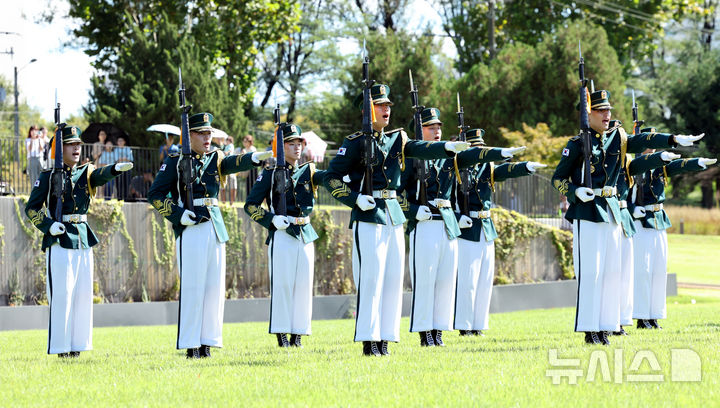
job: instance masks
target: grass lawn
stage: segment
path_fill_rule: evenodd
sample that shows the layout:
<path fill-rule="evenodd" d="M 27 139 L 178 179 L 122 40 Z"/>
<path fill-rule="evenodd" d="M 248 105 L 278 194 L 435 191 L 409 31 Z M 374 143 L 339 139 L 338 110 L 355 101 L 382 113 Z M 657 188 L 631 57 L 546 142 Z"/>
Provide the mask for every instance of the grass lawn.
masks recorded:
<path fill-rule="evenodd" d="M 712 284 L 720 284 L 720 236 L 706 235 L 690 235 L 668 234 L 669 255 L 668 256 L 668 273 L 676 273 L 679 282 L 703 283 Z"/>
<path fill-rule="evenodd" d="M 267 334 L 267 323 L 225 324 L 225 349 L 215 351 L 211 359 L 187 361 L 182 353 L 173 349 L 176 331 L 174 326 L 114 328 L 94 329 L 94 351 L 83 353 L 79 359 L 66 360 L 44 354 L 48 335 L 45 331 L 0 332 L 0 406 L 271 406 L 460 406 L 529 406 L 538 407 L 581 406 L 717 406 L 720 396 L 720 349 L 717 344 L 720 333 L 720 298 L 705 298 L 684 294 L 668 299 L 669 318 L 661 331 L 629 330 L 630 336 L 612 339 L 611 347 L 584 346 L 581 335 L 571 332 L 575 309 L 558 309 L 496 314 L 491 317 L 492 327 L 483 338 L 460 338 L 455 331 L 446 335 L 446 348 L 421 349 L 416 335 L 408 333 L 408 319 L 402 320 L 402 343 L 391 345 L 392 356 L 379 358 L 361 356 L 361 345 L 351 343 L 353 320 L 313 321 L 314 335 L 306 339 L 304 350 L 275 348 L 274 338 Z M 692 348 L 701 358 L 703 379 L 699 382 L 671 382 L 670 354 L 672 348 Z M 551 348 L 558 348 L 558 358 L 579 358 L 583 375 L 576 384 L 553 385 L 545 370 L 557 368 L 550 365 L 547 358 Z M 605 383 L 598 369 L 594 383 L 586 380 L 592 351 L 607 357 L 610 378 Z M 646 360 L 636 372 L 629 369 L 636 351 L 652 350 L 660 366 L 660 372 L 652 370 Z M 663 382 L 627 382 L 627 374 L 664 374 Z M 616 371 L 615 354 L 622 352 L 621 370 Z"/>

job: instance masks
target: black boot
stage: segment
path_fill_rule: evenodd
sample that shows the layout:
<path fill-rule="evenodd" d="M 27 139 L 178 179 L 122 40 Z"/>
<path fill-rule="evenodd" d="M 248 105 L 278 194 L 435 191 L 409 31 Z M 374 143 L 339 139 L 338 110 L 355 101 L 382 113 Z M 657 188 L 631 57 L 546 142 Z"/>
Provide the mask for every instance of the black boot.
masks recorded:
<path fill-rule="evenodd" d="M 380 342 L 379 352 L 380 350 L 381 355 L 390 355 L 390 353 L 388 349 L 388 341 L 383 340 L 383 341 Z"/>
<path fill-rule="evenodd" d="M 466 330 L 459 330 L 459 335 L 462 336 L 468 336 L 472 335 L 472 331 Z"/>
<path fill-rule="evenodd" d="M 211 353 L 210 346 L 204 345 L 202 345 L 199 349 L 199 357 L 203 358 L 210 357 L 211 357 Z"/>
<path fill-rule="evenodd" d="M 302 348 L 303 346 L 301 342 L 301 335 L 297 334 L 291 334 L 289 342 L 290 346 L 295 347 Z"/>
<path fill-rule="evenodd" d="M 434 342 L 436 346 L 445 347 L 445 345 L 442 340 L 442 331 L 440 330 L 432 330 L 432 336 L 434 340 Z"/>
<path fill-rule="evenodd" d="M 612 335 L 619 336 L 625 336 L 629 335 L 627 333 L 621 325 L 620 327 L 620 329 L 621 330 L 612 332 Z"/>
<path fill-rule="evenodd" d="M 600 337 L 597 332 L 585 332 L 585 342 L 588 344 L 602 344 L 602 341 Z"/>
<path fill-rule="evenodd" d="M 60 358 L 65 358 L 69 357 L 69 353 L 60 353 L 56 355 Z"/>
<path fill-rule="evenodd" d="M 199 348 L 188 348 L 186 351 L 186 358 L 191 359 L 201 358 L 200 357 Z"/>
<path fill-rule="evenodd" d="M 377 347 L 377 343 L 373 341 L 363 341 L 363 354 L 366 356 L 381 356 L 381 354 Z"/>
<path fill-rule="evenodd" d="M 279 347 L 288 347 L 291 345 L 290 344 L 285 333 L 277 333 L 276 336 L 277 336 L 278 344 Z"/>
<path fill-rule="evenodd" d="M 68 353 L 68 356 L 72 358 L 78 358 L 80 354 L 80 352 L 78 351 L 70 351 L 72 352 Z"/>
<path fill-rule="evenodd" d="M 473 330 L 472 333 L 473 335 L 478 336 L 485 336 L 485 334 L 480 330 Z"/>
<path fill-rule="evenodd" d="M 424 347 L 435 346 L 435 343 L 431 332 L 429 331 L 422 331 L 424 332 L 419 332 L 421 344 Z"/>
<path fill-rule="evenodd" d="M 638 319 L 637 322 L 637 328 L 640 329 L 652 329 L 653 327 L 649 320 L 647 319 Z"/>
<path fill-rule="evenodd" d="M 652 328 L 657 329 L 662 329 L 662 327 L 658 325 L 657 319 L 652 319 L 649 321 Z"/>
<path fill-rule="evenodd" d="M 600 333 L 599 331 L 599 336 L 603 345 L 610 345 L 610 344 L 607 331 L 601 331 Z"/>

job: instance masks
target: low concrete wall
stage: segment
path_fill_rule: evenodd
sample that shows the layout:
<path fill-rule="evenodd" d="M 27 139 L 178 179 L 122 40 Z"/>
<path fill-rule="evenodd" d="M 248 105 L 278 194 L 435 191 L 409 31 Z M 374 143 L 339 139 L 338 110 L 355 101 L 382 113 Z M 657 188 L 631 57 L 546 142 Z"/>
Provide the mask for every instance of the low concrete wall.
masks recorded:
<path fill-rule="evenodd" d="M 531 284 L 516 284 L 497 286 L 493 288 L 490 311 L 494 313 L 562 307 L 572 307 L 576 306 L 577 280 L 569 280 Z M 150 302 L 148 303 L 132 303 L 100 304 L 94 305 L 94 327 L 152 325 L 172 325 L 177 323 L 178 309 L 178 302 Z M 23 306 L 21 307 L 0 307 L 0 331 L 12 330 L 47 329 L 49 308 L 45 306 Z M 226 323 L 269 320 L 269 298 L 226 300 L 224 319 Z M 321 320 L 349 318 L 354 316 L 356 295 L 337 295 L 335 296 L 314 296 L 313 301 L 313 320 Z M 677 294 L 676 274 L 668 274 L 667 289 L 668 296 L 673 296 Z M 403 297 L 402 315 L 409 316 L 413 294 L 406 292 Z"/>

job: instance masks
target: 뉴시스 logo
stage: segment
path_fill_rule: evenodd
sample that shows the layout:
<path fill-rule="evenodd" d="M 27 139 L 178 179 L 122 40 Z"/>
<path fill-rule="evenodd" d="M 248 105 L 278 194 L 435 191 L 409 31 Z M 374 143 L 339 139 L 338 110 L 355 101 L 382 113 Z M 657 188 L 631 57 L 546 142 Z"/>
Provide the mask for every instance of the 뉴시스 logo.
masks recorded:
<path fill-rule="evenodd" d="M 670 364 L 670 382 L 700 382 L 702 377 L 700 356 L 692 349 L 671 349 L 669 359 L 658 359 L 658 354 L 651 350 L 640 350 L 635 353 L 625 373 L 624 349 L 615 349 L 613 353 L 612 366 L 612 372 L 608 355 L 610 351 L 602 350 L 591 351 L 585 374 L 580 358 L 558 358 L 558 349 L 549 349 L 548 354 L 548 362 L 552 368 L 546 370 L 546 376 L 552 378 L 553 385 L 559 385 L 565 377 L 569 385 L 577 385 L 579 378 L 584 377 L 585 383 L 591 383 L 598 380 L 620 384 L 627 382 L 663 382 L 667 381 L 663 368 Z"/>

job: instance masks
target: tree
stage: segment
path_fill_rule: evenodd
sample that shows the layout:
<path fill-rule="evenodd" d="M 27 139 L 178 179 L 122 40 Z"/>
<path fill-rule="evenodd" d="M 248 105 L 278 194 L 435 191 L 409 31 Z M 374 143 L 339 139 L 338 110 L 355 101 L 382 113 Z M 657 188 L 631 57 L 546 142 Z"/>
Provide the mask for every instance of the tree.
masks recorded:
<path fill-rule="evenodd" d="M 551 133 L 547 124 L 540 122 L 534 128 L 528 125 L 523 123 L 521 131 L 512 131 L 502 127 L 499 129 L 503 138 L 507 141 L 509 146 L 525 146 L 529 149 L 522 153 L 521 160 L 526 161 L 534 161 L 539 162 L 553 166 L 560 161 L 562 149 L 567 145 L 568 136 L 554 137 Z"/>
<path fill-rule="evenodd" d="M 89 119 L 96 122 L 111 122 L 124 129 L 131 137 L 133 145 L 154 146 L 162 144 L 162 136 L 151 134 L 147 137 L 136 137 L 146 134 L 145 129 L 153 123 L 178 123 L 179 113 L 177 70 L 178 64 L 183 68 L 183 77 L 187 90 L 187 98 L 194 111 L 211 111 L 216 117 L 215 125 L 233 135 L 244 131 L 246 120 L 243 115 L 243 106 L 237 102 L 241 91 L 230 88 L 225 77 L 217 78 L 214 72 L 208 70 L 199 47 L 188 34 L 179 34 L 177 26 L 161 15 L 157 20 L 156 32 L 148 36 L 139 25 L 132 24 L 132 30 L 115 58 L 112 71 L 94 76 L 92 80 L 91 100 L 85 111 Z"/>
<path fill-rule="evenodd" d="M 578 39 L 582 39 L 584 53 L 586 77 L 593 79 L 598 89 L 610 90 L 614 118 L 625 119 L 629 111 L 626 98 L 623 94 L 625 89 L 622 68 L 614 51 L 610 45 L 603 29 L 589 22 L 579 21 L 544 36 L 536 46 L 518 43 L 505 46 L 490 64 L 477 63 L 453 87 L 460 92 L 466 112 L 466 121 L 470 126 L 483 127 L 486 131 L 486 141 L 491 145 L 506 145 L 499 128 L 504 127 L 510 130 L 519 130 L 526 124 L 547 123 L 552 134 L 561 135 L 578 134 L 578 117 L 577 110 L 579 81 L 577 76 L 578 52 Z M 455 110 L 455 90 L 443 99 L 443 107 Z"/>

